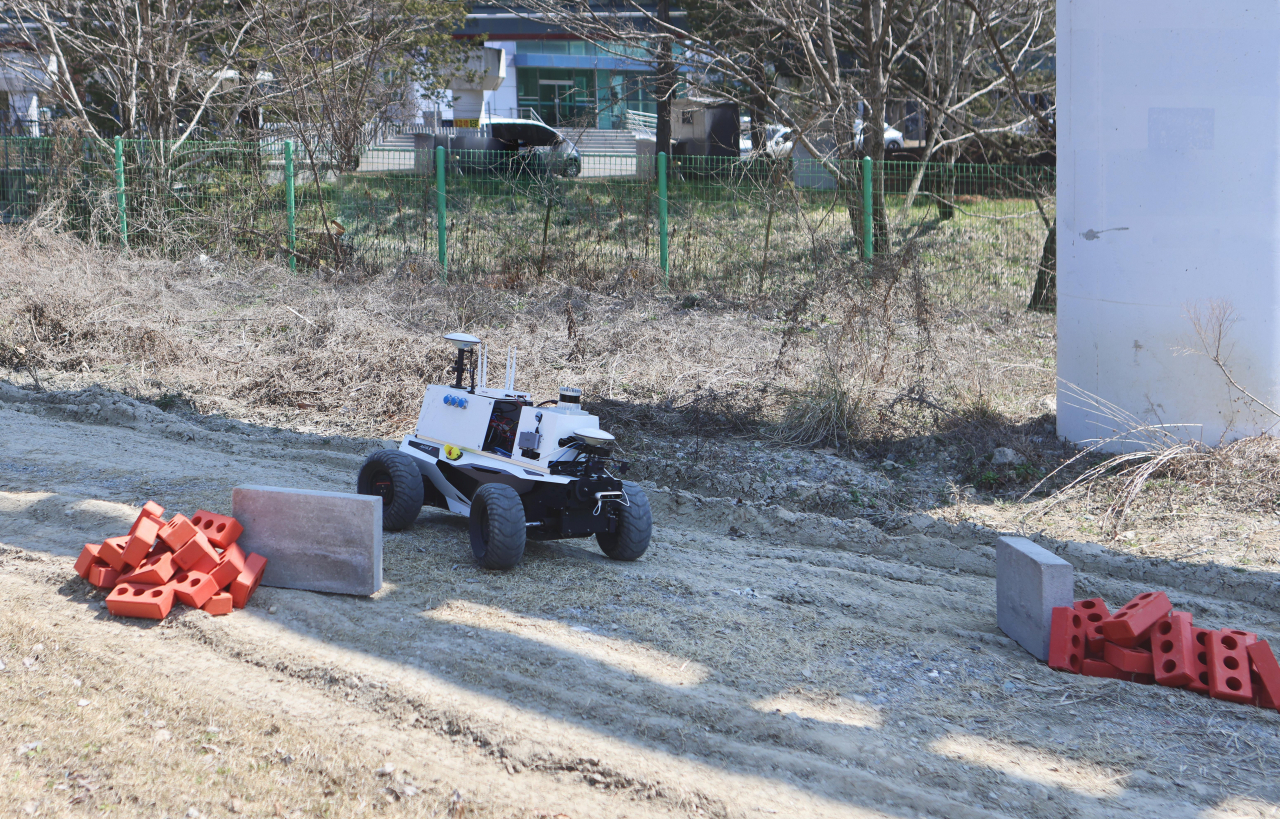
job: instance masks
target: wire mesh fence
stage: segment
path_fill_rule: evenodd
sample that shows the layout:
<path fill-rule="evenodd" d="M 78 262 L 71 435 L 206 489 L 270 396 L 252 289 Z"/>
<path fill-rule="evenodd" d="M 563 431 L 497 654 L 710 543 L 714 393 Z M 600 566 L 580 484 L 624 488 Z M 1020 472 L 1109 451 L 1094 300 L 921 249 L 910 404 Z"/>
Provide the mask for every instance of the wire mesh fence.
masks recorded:
<path fill-rule="evenodd" d="M 394 148 L 368 148 L 355 171 L 341 173 L 319 154 L 294 157 L 284 141 L 159 143 L 155 141 L 1 137 L 0 215 L 12 222 L 55 211 L 62 223 L 90 240 L 169 254 L 236 251 L 310 267 L 411 270 L 417 275 L 516 282 L 531 277 L 551 277 L 586 285 L 634 285 L 746 295 L 793 289 L 836 265 L 854 265 L 910 245 L 940 294 L 955 301 L 1027 298 L 1053 217 L 1054 172 L 1052 167 L 898 162 L 834 163 L 802 158 L 656 157 L 650 154 L 584 155 L 551 149 L 515 151 L 422 151 Z"/>

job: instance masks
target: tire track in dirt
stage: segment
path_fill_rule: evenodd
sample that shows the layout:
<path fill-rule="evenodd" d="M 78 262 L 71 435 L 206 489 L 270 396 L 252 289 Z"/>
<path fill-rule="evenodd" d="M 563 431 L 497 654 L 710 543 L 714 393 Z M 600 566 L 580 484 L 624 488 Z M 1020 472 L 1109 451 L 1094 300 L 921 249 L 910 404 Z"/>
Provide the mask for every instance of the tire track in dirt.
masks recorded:
<path fill-rule="evenodd" d="M 369 601 L 264 588 L 247 611 L 221 621 L 192 612 L 177 619 L 182 639 L 204 652 L 210 677 L 233 680 L 250 668 L 279 675 L 281 691 L 307 690 L 313 701 L 405 736 L 429 736 L 483 759 L 494 789 L 516 769 L 589 791 L 689 814 L 756 815 L 757 808 L 793 815 L 1083 816 L 1231 814 L 1245 799 L 1272 806 L 1280 800 L 1272 760 L 1280 757 L 1280 715 L 1196 698 L 1188 694 L 1056 674 L 1035 663 L 995 630 L 990 535 L 970 531 L 946 540 L 918 533 L 894 537 L 865 524 L 674 493 L 652 493 L 658 534 L 653 549 L 638 564 L 612 564 L 588 540 L 532 544 L 524 564 L 508 574 L 481 572 L 469 560 L 461 518 L 425 511 L 413 530 L 385 538 L 385 590 Z M 43 577 L 62 588 L 78 545 L 118 531 L 146 496 L 177 509 L 229 509 L 233 484 L 264 483 L 350 491 L 362 444 L 290 434 L 279 446 L 266 431 L 208 431 L 179 440 L 174 432 L 44 417 L 28 411 L 0 410 L 0 544 L 25 551 L 3 556 L 0 576 Z M 1175 592 L 1197 615 L 1280 635 L 1276 612 L 1249 602 L 1194 592 L 1191 585 Z M 1080 586 L 1118 601 L 1141 582 L 1094 554 L 1092 566 L 1116 571 L 1079 574 Z M 80 587 L 50 606 L 84 606 Z M 1266 579 L 1244 577 L 1234 587 L 1248 592 Z"/>

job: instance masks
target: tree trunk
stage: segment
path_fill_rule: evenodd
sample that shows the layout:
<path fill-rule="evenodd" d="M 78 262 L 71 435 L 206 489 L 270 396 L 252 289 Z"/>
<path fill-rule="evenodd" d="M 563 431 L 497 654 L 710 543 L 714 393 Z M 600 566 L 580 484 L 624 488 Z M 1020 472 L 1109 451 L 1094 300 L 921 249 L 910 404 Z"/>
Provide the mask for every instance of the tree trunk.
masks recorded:
<path fill-rule="evenodd" d="M 655 154 L 666 152 L 669 158 L 671 154 L 671 112 L 670 99 L 672 91 L 675 68 L 673 60 L 671 38 L 665 37 L 660 41 L 659 50 L 658 75 L 655 90 L 657 94 L 657 117 L 655 139 Z M 662 23 L 670 24 L 670 0 L 658 0 L 657 16 Z M 657 173 L 656 158 L 655 160 L 655 178 Z"/>
<path fill-rule="evenodd" d="M 884 128 L 887 104 L 888 80 L 885 62 L 885 29 L 889 24 L 887 11 L 883 0 L 876 2 L 865 0 L 863 7 L 863 27 L 867 40 L 868 110 L 864 110 L 862 130 L 863 151 L 875 162 L 873 174 L 873 231 L 876 251 L 888 250 L 888 229 L 884 185 Z"/>
<path fill-rule="evenodd" d="M 1048 312 L 1056 312 L 1056 226 L 1050 227 L 1043 246 L 1042 255 L 1038 265 L 1036 282 L 1027 309 Z"/>
<path fill-rule="evenodd" d="M 953 154 L 942 166 L 939 171 L 939 177 L 937 185 L 937 205 L 940 219 L 947 220 L 954 218 L 955 212 L 954 206 L 956 175 L 954 166 L 955 158 Z"/>

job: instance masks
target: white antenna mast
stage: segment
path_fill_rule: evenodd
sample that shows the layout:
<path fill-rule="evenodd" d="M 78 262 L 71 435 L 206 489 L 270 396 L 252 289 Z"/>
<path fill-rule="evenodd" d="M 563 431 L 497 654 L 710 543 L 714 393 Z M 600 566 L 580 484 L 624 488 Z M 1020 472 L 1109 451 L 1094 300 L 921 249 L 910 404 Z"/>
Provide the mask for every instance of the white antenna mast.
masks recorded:
<path fill-rule="evenodd" d="M 508 350 L 506 374 L 504 386 L 504 390 L 511 392 L 515 392 L 516 363 L 517 349 L 513 347 Z"/>
<path fill-rule="evenodd" d="M 482 343 L 480 347 L 479 376 L 479 384 L 481 388 L 487 388 L 487 347 L 487 343 Z"/>

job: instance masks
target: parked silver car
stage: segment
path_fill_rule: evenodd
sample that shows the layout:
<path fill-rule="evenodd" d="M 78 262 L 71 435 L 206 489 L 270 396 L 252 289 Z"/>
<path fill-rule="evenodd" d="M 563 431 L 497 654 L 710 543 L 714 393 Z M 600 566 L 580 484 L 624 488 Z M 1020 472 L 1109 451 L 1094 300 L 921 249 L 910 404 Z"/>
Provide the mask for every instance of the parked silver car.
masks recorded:
<path fill-rule="evenodd" d="M 776 158 L 790 157 L 796 140 L 794 132 L 789 129 L 785 129 L 770 138 L 765 148 L 765 152 L 768 156 Z M 884 129 L 885 150 L 901 150 L 904 146 L 904 136 L 902 132 L 895 128 L 886 125 Z M 860 149 L 862 144 L 863 125 L 861 121 L 857 121 L 855 125 L 858 134 L 855 145 Z"/>

